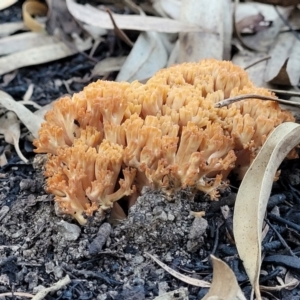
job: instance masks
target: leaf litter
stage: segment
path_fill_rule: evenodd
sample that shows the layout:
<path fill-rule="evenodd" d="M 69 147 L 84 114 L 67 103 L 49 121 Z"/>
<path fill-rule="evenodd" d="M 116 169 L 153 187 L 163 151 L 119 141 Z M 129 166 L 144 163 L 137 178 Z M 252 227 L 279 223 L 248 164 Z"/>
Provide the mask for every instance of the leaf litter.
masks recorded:
<path fill-rule="evenodd" d="M 172 62 L 195 60 L 211 56 L 221 59 L 230 59 L 232 30 L 230 12 L 231 1 L 218 2 L 208 1 L 207 5 L 201 8 L 206 10 L 200 15 L 207 16 L 211 23 L 196 18 L 202 10 L 195 1 L 185 1 L 181 10 L 179 1 L 156 1 L 153 7 L 163 18 L 145 16 L 142 20 L 137 14 L 128 16 L 116 13 L 112 14 L 115 24 L 110 23 L 108 13 L 87 5 L 80 5 L 71 0 L 62 1 L 58 4 L 65 8 L 57 6 L 55 1 L 48 0 L 47 5 L 53 8 L 47 23 L 25 16 L 25 22 L 32 30 L 41 31 L 48 30 L 43 35 L 49 39 L 49 48 L 45 47 L 46 41 L 41 42 L 44 45 L 30 44 L 24 35 L 24 46 L 10 50 L 6 47 L 0 59 L 0 70 L 2 74 L 27 66 L 53 61 L 91 48 L 93 43 L 90 39 L 83 48 L 75 44 L 79 35 L 86 32 L 81 29 L 88 24 L 105 31 L 99 31 L 98 36 L 107 33 L 106 29 L 135 30 L 142 31 L 134 42 L 133 47 L 128 56 L 121 56 L 101 61 L 95 66 L 92 76 L 109 76 L 113 72 L 121 70 L 116 80 L 146 80 L 157 70 L 167 65 L 169 59 L 173 54 Z M 282 17 L 289 21 L 293 28 L 298 28 L 297 18 L 293 17 L 300 10 L 296 8 L 281 8 L 278 13 L 272 6 L 251 2 L 238 4 L 237 13 L 242 6 L 256 7 L 256 13 L 240 17 L 238 12 L 236 28 L 241 35 L 242 43 L 234 42 L 239 51 L 231 58 L 245 67 L 254 64 L 249 70 L 253 78 L 259 80 L 261 86 L 273 87 L 275 83 L 297 86 L 299 82 L 299 41 L 286 23 L 282 21 Z M 245 267 L 258 298 L 260 297 L 258 278 L 261 262 L 261 230 L 265 208 L 258 211 L 257 206 L 263 208 L 266 204 L 276 170 L 290 148 L 296 143 L 296 134 L 291 136 L 287 129 L 287 134 L 279 138 L 274 138 L 273 143 L 277 142 L 282 146 L 274 146 L 280 154 L 272 154 L 269 163 L 272 167 L 268 172 L 261 172 L 263 182 L 269 183 L 259 191 L 261 196 L 249 206 L 249 212 L 256 211 L 252 216 L 255 225 L 250 233 L 245 230 L 247 223 L 241 213 L 237 213 L 243 188 L 239 190 L 234 216 L 241 221 L 236 221 L 235 231 L 237 248 L 240 249 L 239 237 L 248 238 L 242 246 L 254 249 L 248 259 L 243 259 Z M 25 108 L 22 104 L 29 104 L 33 88 L 32 84 L 23 100 L 17 102 L 12 99 L 6 103 L 7 113 L 9 117 L 6 123 L 0 118 L 6 142 L 11 143 L 18 147 L 18 140 L 20 136 L 20 120 L 35 135 L 42 121 L 41 117 L 34 117 L 33 113 Z M 222 278 L 214 281 L 218 285 L 219 295 L 207 294 L 213 297 L 223 297 L 222 292 L 230 285 L 228 295 L 238 294 L 244 300 L 232 271 L 220 260 L 213 258 L 214 278 Z M 24 27 L 23 22 L 18 22 L 9 27 L 3 36 L 8 36 L 7 40 L 0 39 L 0 43 L 14 46 L 17 38 L 11 33 Z M 164 41 L 166 37 L 156 31 L 179 33 L 176 45 L 171 55 Z M 290 282 L 273 288 L 269 286 L 269 290 L 276 290 L 296 286 L 296 280 L 290 280 Z M 243 42 L 253 44 L 258 52 L 251 52 L 243 47 Z M 253 188 L 256 183 L 253 178 L 243 180 L 241 187 L 246 184 Z M 86 23 L 79 27 L 75 40 L 72 33 L 79 20 Z M 69 28 L 63 17 L 63 11 L 69 13 Z M 226 272 L 231 272 L 230 280 L 224 280 Z M 36 121 L 35 125 L 30 124 L 30 117 Z M 243 250 L 239 250 L 239 255 L 243 258 Z M 188 12 L 190 18 L 183 17 Z M 30 31 L 27 36 L 35 36 Z M 216 266 L 223 271 L 218 273 Z M 28 62 L 23 64 L 22 57 Z M 244 199 L 252 193 L 246 193 Z M 222 287 L 223 281 L 228 284 Z M 207 47 L 213 44 L 217 47 Z M 18 55 L 10 54 L 16 51 Z M 250 238 L 254 233 L 255 239 Z M 291 140 L 292 144 L 286 145 Z M 4 94 L 6 101 L 8 96 Z M 86 13 L 90 14 L 88 19 Z M 254 62 L 261 59 L 259 63 Z"/>

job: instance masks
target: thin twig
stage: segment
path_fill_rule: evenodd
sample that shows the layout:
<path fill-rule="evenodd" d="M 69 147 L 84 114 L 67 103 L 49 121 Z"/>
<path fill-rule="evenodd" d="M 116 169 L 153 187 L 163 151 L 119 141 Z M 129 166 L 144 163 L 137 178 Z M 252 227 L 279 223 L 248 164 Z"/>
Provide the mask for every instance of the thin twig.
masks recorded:
<path fill-rule="evenodd" d="M 292 101 L 280 99 L 274 97 L 264 96 L 256 94 L 246 94 L 248 95 L 243 95 L 226 99 L 219 102 L 215 104 L 215 107 L 218 108 L 224 107 L 239 101 L 250 99 L 257 99 L 267 101 L 275 101 L 284 104 L 292 106 L 300 106 L 300 103 Z"/>
<path fill-rule="evenodd" d="M 71 281 L 70 277 L 67 274 L 65 277 L 55 283 L 51 286 L 47 288 L 45 288 L 38 292 L 32 299 L 33 300 L 41 300 L 45 298 L 48 293 L 57 291 L 59 290 L 70 283 Z"/>
<path fill-rule="evenodd" d="M 0 297 L 8 296 L 13 297 L 17 296 L 18 298 L 18 296 L 21 297 L 33 298 L 35 296 L 33 295 L 28 293 L 22 292 L 4 292 L 6 293 L 2 293 L 1 292 Z"/>
<path fill-rule="evenodd" d="M 272 56 L 268 55 L 264 57 L 256 61 L 255 61 L 244 68 L 244 70 L 246 70 L 257 64 L 266 60 L 269 60 L 271 57 Z"/>
<path fill-rule="evenodd" d="M 134 44 L 130 39 L 125 33 L 125 32 L 118 27 L 115 21 L 111 11 L 109 10 L 111 9 L 106 9 L 106 11 L 108 14 L 114 27 L 114 31 L 116 35 L 128 45 L 131 47 L 135 46 L 134 45 Z"/>
<path fill-rule="evenodd" d="M 282 244 L 290 254 L 291 256 L 296 257 L 297 257 L 293 252 L 284 239 L 283 239 L 281 235 L 276 229 L 270 222 L 269 220 L 265 218 L 265 222 L 269 225 L 274 232 L 275 233 Z"/>
<path fill-rule="evenodd" d="M 291 32 L 296 38 L 296 39 L 300 40 L 300 36 L 291 26 L 288 20 L 283 17 L 279 11 L 276 5 L 274 5 L 274 8 L 276 12 L 285 25 L 289 28 Z"/>
<path fill-rule="evenodd" d="M 270 91 L 275 92 L 273 93 L 280 94 L 289 96 L 293 96 L 300 97 L 300 92 L 294 91 L 289 91 L 274 89 L 270 89 Z"/>

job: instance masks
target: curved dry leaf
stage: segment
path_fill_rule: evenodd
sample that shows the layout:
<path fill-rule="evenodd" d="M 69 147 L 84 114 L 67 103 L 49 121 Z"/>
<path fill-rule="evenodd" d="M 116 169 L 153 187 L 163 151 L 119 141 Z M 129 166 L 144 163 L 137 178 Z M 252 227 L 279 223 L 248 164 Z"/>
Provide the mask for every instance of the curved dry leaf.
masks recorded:
<path fill-rule="evenodd" d="M 8 36 L 16 32 L 16 31 L 20 31 L 20 30 L 24 31 L 28 30 L 23 22 L 12 22 L 8 23 L 0 24 L 0 37 L 3 37 Z"/>
<path fill-rule="evenodd" d="M 2 10 L 7 8 L 18 2 L 18 0 L 1 0 L 0 5 L 0 10 Z"/>
<path fill-rule="evenodd" d="M 135 80 L 143 80 L 152 76 L 156 72 L 162 68 L 165 67 L 168 59 L 168 54 L 161 40 L 159 33 L 153 32 L 142 32 L 139 36 L 126 60 L 121 69 L 115 81 L 127 81 L 131 82 Z"/>
<path fill-rule="evenodd" d="M 186 22 L 180 22 L 175 20 L 164 18 L 148 16 L 138 15 L 131 15 L 113 14 L 114 19 L 119 28 L 123 29 L 145 31 L 151 31 L 172 33 L 181 32 L 189 32 L 210 31 L 206 29 L 193 24 Z M 107 12 L 102 11 L 93 7 L 89 5 L 82 5 L 78 4 L 73 0 L 66 0 L 67 5 L 70 12 L 76 19 L 87 24 L 106 29 L 114 29 L 114 27 Z"/>
<path fill-rule="evenodd" d="M 183 275 L 180 273 L 174 270 L 163 263 L 158 259 L 149 253 L 147 252 L 144 253 L 152 259 L 165 270 L 173 276 L 178 279 L 188 284 L 200 287 L 210 287 L 211 284 L 208 282 L 201 280 L 200 280 Z"/>
<path fill-rule="evenodd" d="M 3 134 L 4 136 L 5 141 L 10 144 L 14 145 L 16 151 L 20 159 L 27 163 L 28 161 L 23 155 L 19 148 L 20 128 L 20 124 L 18 119 L 15 113 L 11 111 L 7 111 L 0 119 L 0 134 Z"/>
<path fill-rule="evenodd" d="M 209 291 L 206 295 L 202 300 L 218 299 L 227 300 L 246 300 L 246 299 L 241 290 L 239 286 L 234 273 L 231 269 L 226 263 L 212 255 L 211 254 L 211 258 L 213 266 L 213 277 L 211 286 Z"/>
<path fill-rule="evenodd" d="M 8 55 L 0 58 L 0 75 L 4 74 L 22 67 L 28 66 L 35 65 L 48 62 L 67 57 L 82 51 L 88 50 L 92 45 L 91 38 L 84 41 L 80 41 L 76 42 L 76 49 L 75 47 L 71 49 L 63 42 L 53 41 L 53 43 L 25 50 Z"/>
<path fill-rule="evenodd" d="M 287 122 L 280 125 L 271 133 L 261 149 L 245 175 L 238 192 L 235 204 L 233 223 L 233 227 L 236 245 L 240 257 L 243 262 L 245 269 L 256 294 L 257 299 L 261 299 L 259 285 L 258 281 L 260 272 L 261 262 L 261 256 L 262 226 L 268 200 L 270 195 L 274 177 L 279 166 L 287 155 L 300 141 L 300 125 L 291 122 Z"/>
<path fill-rule="evenodd" d="M 38 131 L 40 127 L 42 122 L 44 122 L 43 118 L 41 118 L 32 113 L 31 111 L 21 104 L 16 101 L 8 94 L 3 91 L 0 90 L 0 105 L 4 106 L 7 110 L 12 111 L 16 114 L 21 121 L 27 128 L 32 134 L 36 139 L 38 136 Z"/>
<path fill-rule="evenodd" d="M 46 16 L 47 14 L 48 9 L 46 5 L 40 2 L 31 0 L 28 0 L 23 4 L 22 9 L 23 19 L 26 26 L 28 28 L 33 31 L 37 32 L 41 32 L 45 30 L 45 24 L 43 24 L 37 21 L 33 16 Z"/>
<path fill-rule="evenodd" d="M 183 1 L 182 4 L 180 19 L 183 22 L 189 22 L 200 27 L 204 26 L 210 30 L 210 32 L 200 32 L 196 33 L 190 32 L 180 32 L 179 35 L 180 46 L 178 62 L 197 61 L 201 59 L 210 58 L 223 59 L 224 55 L 229 58 L 228 49 L 230 49 L 232 31 L 231 8 L 232 10 L 231 1 L 225 0 L 207 0 L 203 1 L 193 0 Z M 226 55 L 225 52 L 225 47 L 226 49 Z"/>
<path fill-rule="evenodd" d="M 292 83 L 297 84 L 299 80 L 299 62 L 297 61 L 297 57 L 299 60 L 299 56 L 300 42 L 291 32 L 286 32 L 280 34 L 277 38 L 274 46 L 270 52 L 271 59 L 268 62 L 267 67 L 265 71 L 265 79 L 267 82 L 271 82 L 290 85 Z M 289 72 L 291 72 L 291 78 L 285 78 L 287 77 L 282 75 L 286 72 L 289 77 Z M 285 67 L 286 62 L 290 60 L 290 56 L 293 60 L 288 64 L 288 68 Z M 290 64 L 295 63 L 295 68 Z"/>
<path fill-rule="evenodd" d="M 180 11 L 182 3 L 181 0 L 154 0 L 152 5 L 154 9 L 157 12 L 162 16 L 170 17 L 170 18 L 178 20 L 180 15 Z"/>
<path fill-rule="evenodd" d="M 118 57 L 109 57 L 105 58 L 97 63 L 94 67 L 91 75 L 92 77 L 97 76 L 104 76 L 112 72 L 118 71 L 121 69 L 127 58 L 127 56 L 122 56 Z"/>
<path fill-rule="evenodd" d="M 9 54 L 25 50 L 32 48 L 39 47 L 40 45 L 44 45 L 49 44 L 56 42 L 56 38 L 40 32 L 25 32 L 23 33 L 15 34 L 11 36 L 5 37 L 0 39 L 0 56 Z"/>

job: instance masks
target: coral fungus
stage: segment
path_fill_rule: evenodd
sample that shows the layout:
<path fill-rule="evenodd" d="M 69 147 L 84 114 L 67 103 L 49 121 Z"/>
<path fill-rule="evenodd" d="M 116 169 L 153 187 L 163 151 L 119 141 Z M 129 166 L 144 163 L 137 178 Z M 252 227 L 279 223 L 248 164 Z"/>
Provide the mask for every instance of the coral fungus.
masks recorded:
<path fill-rule="evenodd" d="M 218 189 L 233 169 L 241 177 L 272 130 L 281 123 L 294 120 L 289 112 L 281 110 L 275 101 L 246 100 L 221 108 L 215 108 L 215 103 L 229 97 L 245 94 L 257 94 L 273 96 L 268 90 L 255 87 L 249 80 L 245 71 L 229 62 L 210 60 L 205 60 L 198 63 L 186 63 L 161 70 L 144 85 L 138 82 L 126 83 L 98 81 L 89 85 L 81 92 L 74 94 L 72 98 L 65 97 L 56 102 L 52 111 L 48 112 L 39 133 L 39 139 L 34 142 L 37 153 L 48 153 L 48 161 L 46 165 L 47 190 L 55 195 L 55 199 L 63 211 L 74 216 L 83 225 L 85 221 L 84 215 L 90 215 L 96 210 L 103 211 L 111 207 L 114 202 L 122 198 L 139 192 L 145 184 L 171 193 L 177 189 L 189 187 L 205 192 L 213 199 L 218 198 Z"/>

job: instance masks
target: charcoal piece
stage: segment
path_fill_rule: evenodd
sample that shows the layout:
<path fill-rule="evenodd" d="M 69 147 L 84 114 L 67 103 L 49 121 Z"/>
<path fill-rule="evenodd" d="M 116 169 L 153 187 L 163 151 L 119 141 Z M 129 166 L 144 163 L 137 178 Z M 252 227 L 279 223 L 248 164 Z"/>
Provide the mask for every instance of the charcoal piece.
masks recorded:
<path fill-rule="evenodd" d="M 275 194 L 270 197 L 267 205 L 267 209 L 269 210 L 273 209 L 276 205 L 282 204 L 286 199 L 286 196 L 283 194 Z"/>
<path fill-rule="evenodd" d="M 270 213 L 268 214 L 268 218 L 274 221 L 276 221 L 282 224 L 288 225 L 290 227 L 300 232 L 300 227 L 299 225 L 295 223 L 278 216 L 274 214 Z"/>
<path fill-rule="evenodd" d="M 275 264 L 281 265 L 285 267 L 296 269 L 300 269 L 300 259 L 297 257 L 290 256 L 286 255 L 271 255 L 273 256 L 264 257 L 266 258 L 262 261 L 265 262 L 269 262 Z"/>
<path fill-rule="evenodd" d="M 261 278 L 260 277 L 259 283 L 262 284 L 268 281 L 273 279 L 274 278 L 281 272 L 282 272 L 282 271 L 281 267 L 275 269 L 267 275 Z"/>
<path fill-rule="evenodd" d="M 91 243 L 89 246 L 89 252 L 91 255 L 95 255 L 99 253 L 102 249 L 108 238 L 111 232 L 111 226 L 109 223 L 105 223 L 100 226 L 100 227 L 96 237 Z"/>
<path fill-rule="evenodd" d="M 264 244 L 262 248 L 263 248 L 262 250 L 266 252 L 274 251 L 280 248 L 282 244 L 281 243 L 280 241 L 271 241 L 273 242 L 266 243 Z"/>
<path fill-rule="evenodd" d="M 231 193 L 227 196 L 222 198 L 218 201 L 214 201 L 210 203 L 210 206 L 208 210 L 208 213 L 215 213 L 219 212 L 221 207 L 226 205 L 230 207 L 233 207 L 236 199 L 236 195 L 235 193 Z"/>
<path fill-rule="evenodd" d="M 237 254 L 237 250 L 235 246 L 231 246 L 224 244 L 223 244 L 218 247 L 218 249 L 219 251 L 228 256 L 233 256 Z"/>
<path fill-rule="evenodd" d="M 290 208 L 284 216 L 284 218 L 286 218 L 288 220 L 297 224 L 299 223 L 300 215 L 300 208 L 299 206 L 295 206 L 291 208 Z"/>

